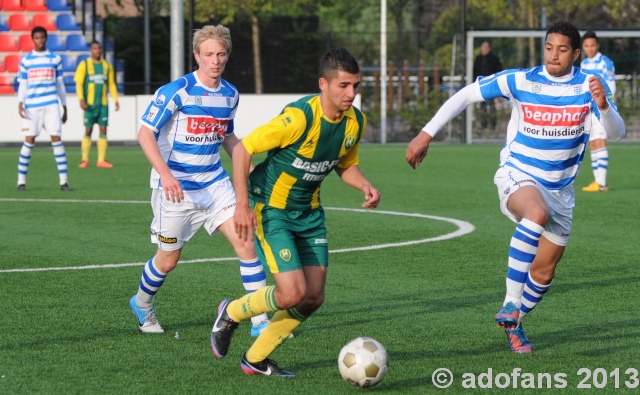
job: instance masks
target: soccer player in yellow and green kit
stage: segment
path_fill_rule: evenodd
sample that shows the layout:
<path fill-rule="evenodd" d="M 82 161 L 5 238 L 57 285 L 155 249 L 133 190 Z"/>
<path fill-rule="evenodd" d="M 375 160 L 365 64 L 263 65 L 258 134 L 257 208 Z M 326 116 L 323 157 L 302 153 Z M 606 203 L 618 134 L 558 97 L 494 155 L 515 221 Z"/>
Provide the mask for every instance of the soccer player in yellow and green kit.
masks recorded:
<path fill-rule="evenodd" d="M 227 355 L 232 335 L 239 322 L 264 312 L 275 312 L 271 321 L 242 358 L 241 367 L 246 374 L 259 374 L 275 376 L 294 377 L 294 373 L 280 368 L 269 356 L 289 335 L 321 306 L 324 300 L 328 258 L 328 247 L 324 212 L 320 203 L 320 185 L 333 169 L 346 184 L 363 192 L 365 200 L 361 207 L 376 209 L 380 200 L 380 194 L 359 169 L 358 148 L 365 129 L 366 119 L 360 110 L 352 106 L 360 85 L 359 64 L 347 50 L 335 47 L 325 54 L 320 64 L 319 77 L 320 94 L 304 97 L 286 106 L 282 113 L 270 122 L 256 129 L 236 146 L 233 153 L 233 177 L 236 194 L 236 205 L 234 217 L 235 230 L 243 240 L 255 240 L 258 254 L 266 269 L 272 273 L 276 286 L 267 286 L 236 300 L 226 299 L 220 303 L 211 335 L 211 346 L 216 357 L 223 358 Z M 267 151 L 267 158 L 250 172 L 252 155 Z"/>
<path fill-rule="evenodd" d="M 104 168 L 110 168 L 114 166 L 106 160 L 107 142 L 108 110 L 107 87 L 115 103 L 115 110 L 119 111 L 119 104 L 114 70 L 111 64 L 102 58 L 102 48 L 100 43 L 94 40 L 90 45 L 91 57 L 79 63 L 75 74 L 76 90 L 80 105 L 84 112 L 85 135 L 81 144 L 82 160 L 78 167 L 83 168 L 88 167 L 92 141 L 91 137 L 93 126 L 96 122 L 99 126 L 99 137 L 97 142 L 98 154 L 97 167 Z"/>

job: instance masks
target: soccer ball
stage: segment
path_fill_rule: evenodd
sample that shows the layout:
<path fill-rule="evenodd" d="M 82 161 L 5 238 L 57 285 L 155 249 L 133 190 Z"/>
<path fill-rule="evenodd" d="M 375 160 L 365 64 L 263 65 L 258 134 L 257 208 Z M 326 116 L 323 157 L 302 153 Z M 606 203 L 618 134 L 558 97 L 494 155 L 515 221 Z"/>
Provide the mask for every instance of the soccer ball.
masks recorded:
<path fill-rule="evenodd" d="M 385 376 L 387 372 L 387 353 L 384 347 L 379 342 L 374 339 L 366 337 L 359 337 L 352 340 L 345 345 L 339 353 L 338 364 L 340 373 L 344 380 L 355 386 L 362 387 L 371 387 L 377 385 Z"/>

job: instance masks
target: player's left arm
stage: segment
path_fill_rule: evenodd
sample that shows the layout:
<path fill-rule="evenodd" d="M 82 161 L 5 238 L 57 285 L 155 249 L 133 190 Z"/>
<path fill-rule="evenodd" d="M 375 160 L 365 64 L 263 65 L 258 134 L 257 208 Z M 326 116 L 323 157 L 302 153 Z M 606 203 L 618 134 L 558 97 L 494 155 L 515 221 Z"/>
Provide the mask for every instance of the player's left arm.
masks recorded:
<path fill-rule="evenodd" d="M 625 125 L 614 103 L 610 101 L 608 93 L 610 92 L 601 78 L 594 75 L 589 78 L 589 87 L 593 100 L 598 108 L 600 118 L 608 137 L 618 140 L 622 138 L 625 134 Z"/>
<path fill-rule="evenodd" d="M 118 111 L 119 109 L 119 100 L 117 91 L 117 87 L 115 81 L 115 73 L 112 65 L 110 64 L 109 63 L 108 82 L 109 91 L 115 102 L 115 110 Z"/>
<path fill-rule="evenodd" d="M 367 178 L 366 178 L 357 164 L 351 165 L 345 168 L 340 167 L 336 167 L 335 170 L 344 183 L 363 192 L 364 194 L 365 200 L 362 205 L 363 208 L 369 208 L 373 209 L 378 206 L 381 197 L 379 192 Z"/>

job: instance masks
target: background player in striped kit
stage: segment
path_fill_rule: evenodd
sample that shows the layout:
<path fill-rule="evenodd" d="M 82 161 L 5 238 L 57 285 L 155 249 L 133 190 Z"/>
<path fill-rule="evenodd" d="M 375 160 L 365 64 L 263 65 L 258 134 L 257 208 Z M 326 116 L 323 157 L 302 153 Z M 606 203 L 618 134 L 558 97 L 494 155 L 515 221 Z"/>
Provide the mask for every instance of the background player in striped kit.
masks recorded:
<path fill-rule="evenodd" d="M 142 118 L 138 139 L 143 150 L 152 166 L 150 185 L 152 189 L 151 203 L 154 215 L 151 225 L 151 240 L 158 245 L 157 254 L 144 266 L 137 293 L 130 300 L 130 305 L 141 331 L 147 333 L 162 333 L 163 329 L 158 322 L 153 304 L 155 296 L 169 272 L 176 267 L 184 244 L 203 226 L 210 235 L 219 230 L 233 247 L 240 260 L 240 270 L 243 284 L 248 293 L 266 285 L 266 274 L 256 254 L 253 243 L 241 240 L 235 231 L 232 218 L 235 210 L 235 195 L 227 173 L 221 164 L 219 149 L 221 145 L 231 157 L 238 140 L 234 133 L 234 119 L 239 99 L 238 90 L 221 77 L 233 46 L 229 29 L 219 24 L 196 30 L 193 37 L 193 54 L 199 66 L 195 72 L 186 75 L 158 89 Z M 256 337 L 268 322 L 268 317 L 264 314 L 253 319 L 252 335 Z"/>
<path fill-rule="evenodd" d="M 500 166 L 493 180 L 498 188 L 501 212 L 518 224 L 510 242 L 505 300 L 495 319 L 497 325 L 505 329 L 511 350 L 516 353 L 531 353 L 531 344 L 520 324 L 525 315 L 535 308 L 550 287 L 558 264 L 564 252 L 571 230 L 575 193 L 573 184 L 586 148 L 592 124 L 601 122 L 612 137 L 620 138 L 625 134 L 624 124 L 614 104 L 607 96 L 607 89 L 600 78 L 571 65 L 580 57 L 580 36 L 576 27 L 567 22 L 557 22 L 546 31 L 544 65 L 526 69 L 506 70 L 494 76 L 479 79 L 461 90 L 448 100 L 418 135 L 409 144 L 406 153 L 406 161 L 415 169 L 426 156 L 431 140 L 441 128 L 467 106 L 476 102 L 493 99 L 501 96 L 513 101 L 513 112 L 508 126 L 506 143 L 500 154 Z"/>
<path fill-rule="evenodd" d="M 581 68 L 592 71 L 602 77 L 607 84 L 611 92 L 612 98 L 611 100 L 615 100 L 616 87 L 615 76 L 615 68 L 613 62 L 606 56 L 599 52 L 600 44 L 595 32 L 589 31 L 583 35 L 582 42 L 582 48 L 586 57 L 581 63 Z M 603 192 L 608 191 L 607 180 L 607 176 L 609 157 L 606 145 L 607 134 L 603 127 L 594 127 L 590 135 L 589 146 L 591 161 L 591 165 L 594 176 L 594 181 L 587 186 L 582 188 L 583 191 L 590 192 Z"/>
<path fill-rule="evenodd" d="M 43 128 L 49 134 L 58 171 L 60 187 L 62 191 L 70 191 L 67 174 L 67 161 L 65 148 L 61 140 L 61 125 L 67 121 L 66 92 L 63 79 L 62 60 L 59 56 L 46 48 L 48 34 L 45 28 L 38 26 L 32 29 L 31 36 L 35 49 L 26 55 L 22 57 L 19 68 L 18 81 L 19 114 L 23 119 L 22 132 L 25 136 L 25 140 L 19 153 L 17 191 L 24 191 L 26 187 L 26 178 L 31 156 L 31 152 L 35 145 L 35 141 Z M 63 108 L 63 112 L 60 116 L 60 103 Z"/>

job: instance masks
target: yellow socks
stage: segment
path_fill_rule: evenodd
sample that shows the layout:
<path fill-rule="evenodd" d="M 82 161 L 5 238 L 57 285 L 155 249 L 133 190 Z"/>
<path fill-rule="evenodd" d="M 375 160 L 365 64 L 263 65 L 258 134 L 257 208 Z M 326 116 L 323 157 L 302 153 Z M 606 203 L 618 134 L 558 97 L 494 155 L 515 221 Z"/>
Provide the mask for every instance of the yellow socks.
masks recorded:
<path fill-rule="evenodd" d="M 275 299 L 275 286 L 268 286 L 259 289 L 252 293 L 247 294 L 240 298 L 229 303 L 227 308 L 227 312 L 231 319 L 237 322 L 242 321 L 262 313 L 277 311 L 278 309 Z"/>
<path fill-rule="evenodd" d="M 108 144 L 106 135 L 100 134 L 98 140 L 97 139 L 98 157 L 98 162 L 102 162 L 106 160 L 106 156 L 107 148 Z M 83 142 L 84 144 L 84 139 Z"/>
<path fill-rule="evenodd" d="M 269 357 L 275 350 L 279 346 L 288 338 L 290 334 L 304 322 L 307 318 L 294 308 L 287 310 L 280 310 L 275 313 L 270 323 L 261 333 L 254 343 L 246 353 L 246 359 L 250 362 L 259 362 Z"/>
<path fill-rule="evenodd" d="M 81 147 L 82 161 L 88 162 L 89 160 L 90 151 L 92 146 L 92 140 L 90 136 L 85 135 L 82 140 L 81 143 Z"/>

